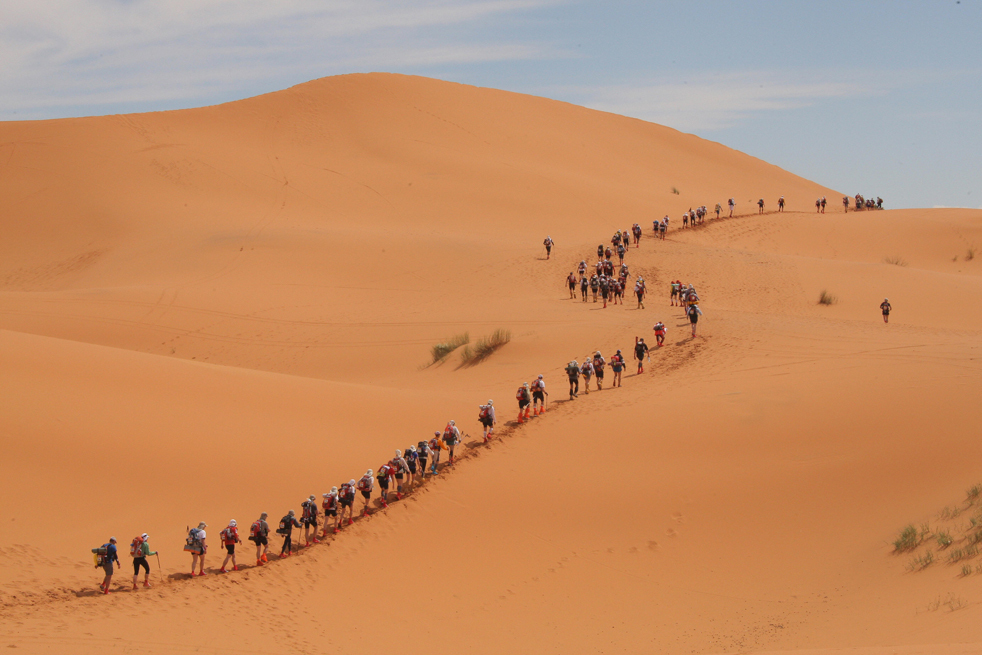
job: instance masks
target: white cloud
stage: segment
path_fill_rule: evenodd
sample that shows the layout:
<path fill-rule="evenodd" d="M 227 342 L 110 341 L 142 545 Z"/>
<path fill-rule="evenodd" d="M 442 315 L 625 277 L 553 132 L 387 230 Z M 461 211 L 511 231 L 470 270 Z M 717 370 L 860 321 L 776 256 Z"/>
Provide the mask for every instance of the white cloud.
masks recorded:
<path fill-rule="evenodd" d="M 630 116 L 665 125 L 684 131 L 710 131 L 730 127 L 751 114 L 784 110 L 808 106 L 825 99 L 883 93 L 893 85 L 879 78 L 875 83 L 852 76 L 839 76 L 834 80 L 824 80 L 817 76 L 813 81 L 802 82 L 800 73 L 794 74 L 794 82 L 788 76 L 770 72 L 742 72 L 737 73 L 691 76 L 682 80 L 665 80 L 632 84 L 619 84 L 588 88 L 584 87 L 557 89 L 558 93 L 594 109 Z"/>
<path fill-rule="evenodd" d="M 490 19 L 565 2 L 555 0 L 3 0 L 0 9 L 0 116 L 22 118 L 27 114 L 46 115 L 46 108 L 185 99 L 236 92 L 254 82 L 269 80 L 274 87 L 336 73 L 385 68 L 524 59 L 554 56 L 546 47 L 532 43 L 502 42 L 482 29 L 483 41 L 456 35 L 448 26 L 485 26 Z"/>

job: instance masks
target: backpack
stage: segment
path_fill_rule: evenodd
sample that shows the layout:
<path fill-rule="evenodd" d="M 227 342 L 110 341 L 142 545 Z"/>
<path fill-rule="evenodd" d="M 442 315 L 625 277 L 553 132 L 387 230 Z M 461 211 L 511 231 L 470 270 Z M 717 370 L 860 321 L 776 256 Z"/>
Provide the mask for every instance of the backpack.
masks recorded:
<path fill-rule="evenodd" d="M 282 518 L 276 531 L 276 533 L 282 535 L 286 535 L 288 531 L 288 526 L 292 527 L 293 518 L 287 515 Z"/>
<path fill-rule="evenodd" d="M 220 532 L 220 537 L 224 545 L 232 544 L 236 543 L 237 539 L 237 534 L 235 533 L 235 529 L 229 526 L 224 529 Z"/>
<path fill-rule="evenodd" d="M 94 563 L 96 568 L 103 566 L 105 562 L 109 544 L 107 543 L 101 546 L 101 547 L 90 549 L 94 556 Z"/>
<path fill-rule="evenodd" d="M 482 408 L 480 411 L 479 415 L 479 419 L 485 419 L 489 418 L 489 410 L 487 406 L 482 406 Z"/>
<path fill-rule="evenodd" d="M 202 545 L 199 537 L 200 531 L 198 528 L 194 528 L 189 530 L 184 550 L 190 552 L 202 552 Z"/>
<path fill-rule="evenodd" d="M 253 522 L 250 529 L 250 540 L 256 541 L 255 540 L 262 536 L 262 531 L 261 520 L 256 520 L 258 521 Z"/>
<path fill-rule="evenodd" d="M 579 369 L 576 365 L 570 364 L 566 369 L 567 374 L 571 377 L 576 375 L 579 373 Z"/>
<path fill-rule="evenodd" d="M 311 510 L 310 506 L 311 504 L 309 500 L 306 500 L 301 503 L 302 511 L 302 519 L 309 519 L 311 516 Z"/>
<path fill-rule="evenodd" d="M 417 448 L 419 456 L 425 458 L 429 453 L 429 446 L 427 441 L 418 441 Z"/>
<path fill-rule="evenodd" d="M 355 495 L 354 490 L 349 483 L 344 483 L 341 485 L 340 496 L 348 501 L 353 500 Z"/>
<path fill-rule="evenodd" d="M 516 398 L 521 401 L 523 400 L 527 400 L 528 396 L 527 393 L 527 389 L 523 386 L 518 389 L 516 394 Z"/>
<path fill-rule="evenodd" d="M 325 511 L 333 511 L 337 509 L 338 496 L 332 496 L 328 495 L 322 502 L 322 506 Z"/>
<path fill-rule="evenodd" d="M 139 537 L 135 537 L 131 543 L 130 552 L 130 556 L 136 558 L 143 557 L 142 547 L 144 542 L 142 537 L 138 536 Z"/>

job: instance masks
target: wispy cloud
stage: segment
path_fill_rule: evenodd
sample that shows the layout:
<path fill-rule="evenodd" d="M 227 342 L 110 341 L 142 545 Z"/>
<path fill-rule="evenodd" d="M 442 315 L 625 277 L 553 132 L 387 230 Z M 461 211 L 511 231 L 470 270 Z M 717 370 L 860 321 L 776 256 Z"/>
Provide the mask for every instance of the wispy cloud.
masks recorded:
<path fill-rule="evenodd" d="M 473 27 L 501 17 L 559 4 L 564 0 L 171 0 L 7 0 L 0 4 L 0 82 L 5 92 L 0 98 L 0 117 L 45 116 L 51 108 L 99 106 L 114 103 L 192 100 L 237 91 L 259 81 L 269 80 L 276 87 L 330 74 L 358 70 L 514 60 L 555 56 L 546 45 L 522 42 L 504 42 L 483 31 L 479 40 L 448 27 Z"/>
<path fill-rule="evenodd" d="M 833 80 L 824 80 L 818 75 L 812 81 L 802 82 L 800 72 L 793 76 L 772 72 L 739 72 L 735 73 L 691 76 L 683 79 L 651 81 L 595 87 L 567 87 L 555 92 L 575 102 L 600 110 L 608 111 L 670 126 L 679 130 L 706 132 L 730 127 L 751 115 L 804 107 L 828 99 L 884 93 L 894 84 L 880 79 L 873 82 L 853 76 L 838 76 Z"/>

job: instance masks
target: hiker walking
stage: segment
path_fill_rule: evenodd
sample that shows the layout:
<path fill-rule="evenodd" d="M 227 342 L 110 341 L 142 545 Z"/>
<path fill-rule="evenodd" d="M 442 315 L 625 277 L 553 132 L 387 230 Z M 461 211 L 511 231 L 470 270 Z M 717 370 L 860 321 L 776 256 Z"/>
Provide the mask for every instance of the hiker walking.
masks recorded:
<path fill-rule="evenodd" d="M 759 208 L 759 212 L 757 213 L 761 214 L 764 213 L 764 207 L 765 203 L 763 198 L 760 198 L 757 203 Z"/>
<path fill-rule="evenodd" d="M 198 527 L 189 529 L 184 550 L 192 553 L 192 562 L 191 573 L 192 577 L 206 575 L 203 569 L 205 557 L 207 550 L 205 529 L 208 525 L 204 522 L 199 522 Z M 196 566 L 199 572 L 195 574 Z M 200 565 L 198 564 L 200 559 Z"/>
<path fill-rule="evenodd" d="M 256 565 L 260 566 L 268 562 L 268 540 L 269 526 L 267 522 L 268 515 L 266 512 L 262 512 L 259 518 L 251 524 L 249 539 L 255 543 L 256 547 Z"/>
<path fill-rule="evenodd" d="M 778 201 L 778 211 L 780 212 L 784 212 L 785 204 L 785 200 L 784 196 L 781 196 Z"/>
<path fill-rule="evenodd" d="M 643 231 L 641 227 L 638 223 L 635 223 L 632 228 L 633 235 L 636 248 L 640 247 L 639 246 Z"/>
<path fill-rule="evenodd" d="M 643 365 L 645 356 L 648 356 L 649 349 L 643 338 L 637 338 L 634 353 L 635 357 L 638 361 L 638 368 L 637 373 L 640 374 L 644 372 Z"/>
<path fill-rule="evenodd" d="M 422 440 L 417 443 L 417 453 L 419 464 L 420 476 L 421 480 L 425 480 L 427 465 L 427 461 L 431 452 L 428 441 Z"/>
<path fill-rule="evenodd" d="M 660 321 L 654 325 L 653 329 L 655 333 L 656 339 L 656 343 L 657 347 L 662 347 L 664 344 L 664 340 L 667 332 L 665 324 Z"/>
<path fill-rule="evenodd" d="M 596 303 L 598 298 L 598 291 L 600 287 L 600 280 L 599 275 L 595 273 L 591 278 L 589 284 L 592 292 L 593 302 Z"/>
<path fill-rule="evenodd" d="M 418 468 L 418 453 L 416 445 L 412 445 L 404 452 L 404 459 L 406 460 L 408 468 L 408 486 L 415 486 L 415 480 Z"/>
<path fill-rule="evenodd" d="M 643 301 L 646 291 L 646 287 L 645 283 L 644 278 L 639 276 L 636 282 L 634 290 L 637 297 L 638 303 L 637 309 L 644 309 Z"/>
<path fill-rule="evenodd" d="M 292 553 L 292 531 L 294 527 L 298 528 L 302 526 L 295 516 L 295 511 L 291 509 L 288 514 L 281 518 L 277 532 L 285 538 L 280 553 L 280 558 L 289 557 Z"/>
<path fill-rule="evenodd" d="M 848 213 L 849 201 L 849 197 L 847 196 L 843 196 L 842 201 L 845 213 Z"/>
<path fill-rule="evenodd" d="M 584 276 L 587 271 L 587 265 L 585 260 L 581 260 L 577 268 L 577 274 L 580 276 Z"/>
<path fill-rule="evenodd" d="M 569 396 L 571 400 L 578 395 L 580 370 L 579 365 L 575 360 L 571 360 L 568 364 L 565 370 L 567 374 L 569 383 Z"/>
<path fill-rule="evenodd" d="M 306 546 L 309 546 L 311 542 L 315 543 L 319 543 L 317 536 L 319 510 L 315 495 L 311 494 L 307 499 L 301 503 L 301 522 L 304 527 L 304 541 Z M 311 540 L 310 536 L 311 528 L 313 533 L 313 539 Z"/>
<path fill-rule="evenodd" d="M 356 493 L 356 483 L 354 479 L 350 479 L 348 483 L 343 483 L 339 492 L 339 500 L 340 508 L 338 525 L 342 524 L 346 509 L 348 516 L 347 525 L 353 524 L 353 505 L 355 501 Z"/>
<path fill-rule="evenodd" d="M 387 502 L 390 478 L 392 478 L 394 474 L 392 467 L 388 464 L 383 464 L 380 468 L 376 476 L 380 489 L 380 503 L 383 508 L 387 508 L 388 506 Z M 366 512 L 367 510 L 367 502 L 366 504 Z"/>
<path fill-rule="evenodd" d="M 373 492 L 375 482 L 373 469 L 368 469 L 365 475 L 362 476 L 358 481 L 356 485 L 362 496 L 364 501 L 362 516 L 369 516 L 369 504 L 372 492 Z"/>
<path fill-rule="evenodd" d="M 821 213 L 823 214 L 825 213 L 826 205 L 827 205 L 827 201 L 825 196 L 824 196 L 820 198 Z"/>
<path fill-rule="evenodd" d="M 459 430 L 456 426 L 454 420 L 450 420 L 444 430 L 443 437 L 443 441 L 448 448 L 449 465 L 454 465 L 454 454 L 455 446 L 461 442 L 461 434 Z"/>
<path fill-rule="evenodd" d="M 339 494 L 338 488 L 335 486 L 328 492 L 322 494 L 322 508 L 324 516 L 324 525 L 322 533 L 323 538 L 327 536 L 329 517 L 333 517 L 334 521 L 333 533 L 337 534 L 339 530 L 338 520 Z"/>
<path fill-rule="evenodd" d="M 626 252 L 626 246 L 622 243 L 616 247 L 617 254 L 621 263 L 623 263 Z"/>
<path fill-rule="evenodd" d="M 438 475 L 438 467 L 442 450 L 449 450 L 446 444 L 445 444 L 439 431 L 434 431 L 434 437 L 429 442 L 429 449 L 432 455 L 433 461 L 430 468 L 431 475 Z"/>
<path fill-rule="evenodd" d="M 117 541 L 115 537 L 110 537 L 110 540 L 99 549 L 100 560 L 100 564 L 104 571 L 105 575 L 103 582 L 99 585 L 104 594 L 108 594 L 111 581 L 114 571 L 114 564 L 120 564 L 118 554 L 117 545 Z"/>
<path fill-rule="evenodd" d="M 537 379 L 533 383 L 532 387 L 533 391 L 532 395 L 533 399 L 533 414 L 537 416 L 545 412 L 545 396 L 548 395 L 545 389 L 545 383 L 542 374 L 539 374 Z"/>
<path fill-rule="evenodd" d="M 493 404 L 493 400 L 489 399 L 485 405 L 479 405 L 479 420 L 482 424 L 484 444 L 488 442 L 496 421 L 495 412 Z"/>
<path fill-rule="evenodd" d="M 715 206 L 715 208 L 716 218 L 719 219 L 722 208 L 721 204 L 717 202 Z"/>
<path fill-rule="evenodd" d="M 600 351 L 598 350 L 593 357 L 593 368 L 596 376 L 597 386 L 597 391 L 602 390 L 602 386 L 604 377 L 604 369 L 606 362 L 602 356 Z"/>
<path fill-rule="evenodd" d="M 668 226 L 668 217 L 666 216 L 664 220 L 660 222 L 658 228 L 659 232 L 659 236 L 661 240 L 665 240 Z"/>
<path fill-rule="evenodd" d="M 584 363 L 580 367 L 580 373 L 584 379 L 584 390 L 587 395 L 589 392 L 590 381 L 594 374 L 594 369 L 591 354 L 585 357 Z"/>
<path fill-rule="evenodd" d="M 566 280 L 567 285 L 569 290 L 570 299 L 575 299 L 575 295 L 577 283 L 577 278 L 571 270 Z"/>
<path fill-rule="evenodd" d="M 681 289 L 681 285 L 680 281 L 676 280 L 671 283 L 670 288 L 670 302 L 671 306 L 675 306 L 678 297 Z"/>
<path fill-rule="evenodd" d="M 226 567 L 230 559 L 233 565 L 232 570 L 238 571 L 235 553 L 235 547 L 240 541 L 237 529 L 237 523 L 233 518 L 229 523 L 227 527 L 220 532 L 220 537 L 222 544 L 226 549 L 227 553 L 220 569 L 221 574 L 227 572 Z"/>
<path fill-rule="evenodd" d="M 728 201 L 729 217 L 732 217 L 735 206 L 735 199 L 731 197 Z"/>
<path fill-rule="evenodd" d="M 529 406 L 531 402 L 531 396 L 528 383 L 527 382 L 520 386 L 516 394 L 519 409 L 518 418 L 518 424 L 524 423 L 524 419 L 529 418 Z"/>
<path fill-rule="evenodd" d="M 156 555 L 156 551 L 151 551 L 148 542 L 149 537 L 147 533 L 144 533 L 140 536 L 135 538 L 131 544 L 131 549 L 130 553 L 133 558 L 133 566 L 134 570 L 133 579 L 133 590 L 138 590 L 139 569 L 144 568 L 144 580 L 143 587 L 148 588 L 151 586 L 149 582 L 150 567 L 146 557 Z"/>
<path fill-rule="evenodd" d="M 581 275 L 580 280 L 580 289 L 582 303 L 587 301 L 587 294 L 589 286 L 589 281 L 585 275 Z"/>
<path fill-rule="evenodd" d="M 394 458 L 388 462 L 393 471 L 396 483 L 396 489 L 397 499 L 401 500 L 404 488 L 404 477 L 409 474 L 409 467 L 408 463 L 404 457 L 402 451 L 397 449 Z"/>
<path fill-rule="evenodd" d="M 889 317 L 892 307 L 887 298 L 886 297 L 880 306 L 884 322 L 884 323 L 888 323 Z"/>
<path fill-rule="evenodd" d="M 554 242 L 551 238 L 551 236 L 547 236 L 543 243 L 546 249 L 547 255 L 547 260 L 551 257 L 551 252 Z"/>
<path fill-rule="evenodd" d="M 603 308 L 607 307 L 608 298 L 610 293 L 609 280 L 606 275 L 602 275 L 599 279 L 600 290 L 603 300 Z"/>
<path fill-rule="evenodd" d="M 691 325 L 692 337 L 696 337 L 696 328 L 699 317 L 703 314 L 698 305 L 693 303 L 688 308 L 687 315 Z"/>
<path fill-rule="evenodd" d="M 621 350 L 618 349 L 611 359 L 610 363 L 613 374 L 612 388 L 621 386 L 621 377 L 625 363 Z"/>

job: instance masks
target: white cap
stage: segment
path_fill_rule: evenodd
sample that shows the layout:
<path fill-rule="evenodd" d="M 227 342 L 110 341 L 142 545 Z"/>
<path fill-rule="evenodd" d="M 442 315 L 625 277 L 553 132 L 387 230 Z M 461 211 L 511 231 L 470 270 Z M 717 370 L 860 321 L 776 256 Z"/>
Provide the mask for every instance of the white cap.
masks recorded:
<path fill-rule="evenodd" d="M 491 399 L 490 398 L 487 402 L 488 406 L 493 405 L 493 400 Z"/>
<path fill-rule="evenodd" d="M 543 375 L 541 374 L 539 374 L 538 377 L 538 379 L 543 379 Z"/>
<path fill-rule="evenodd" d="M 349 485 L 353 485 L 355 484 L 355 480 L 354 479 L 350 479 L 352 480 L 349 480 Z"/>
<path fill-rule="evenodd" d="M 198 528 L 201 529 L 202 529 L 208 526 L 207 525 L 206 523 L 202 521 L 203 522 L 199 522 Z"/>
<path fill-rule="evenodd" d="M 373 471 L 372 469 L 368 469 L 366 473 L 366 476 L 370 477 L 373 475 Z"/>
<path fill-rule="evenodd" d="M 232 527 L 236 527 L 237 525 L 237 524 L 236 520 L 232 519 L 231 521 L 230 519 L 229 526 Z"/>
<path fill-rule="evenodd" d="M 395 449 L 395 454 L 397 458 L 402 457 L 402 451 L 397 449 L 396 451 Z"/>
<path fill-rule="evenodd" d="M 143 533 L 141 536 L 141 538 L 145 541 L 149 539 L 149 535 L 147 533 Z"/>
<path fill-rule="evenodd" d="M 450 420 L 449 423 L 451 426 L 455 425 L 455 421 L 454 420 Z"/>

